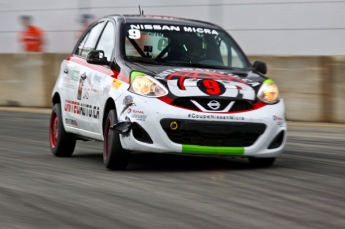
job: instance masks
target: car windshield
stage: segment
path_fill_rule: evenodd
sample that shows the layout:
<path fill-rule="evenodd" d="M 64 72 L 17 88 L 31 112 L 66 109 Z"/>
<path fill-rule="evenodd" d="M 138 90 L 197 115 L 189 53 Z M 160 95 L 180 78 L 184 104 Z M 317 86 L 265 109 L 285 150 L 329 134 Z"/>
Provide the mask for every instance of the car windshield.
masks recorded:
<path fill-rule="evenodd" d="M 226 32 L 222 30 L 217 30 L 208 28 L 176 25 L 152 24 L 143 24 L 131 23 L 124 26 L 123 40 L 125 38 L 125 45 L 124 49 L 126 60 L 133 62 L 140 62 L 152 64 L 177 65 L 200 67 L 226 68 L 244 68 L 249 65 L 248 61 L 236 44 Z"/>

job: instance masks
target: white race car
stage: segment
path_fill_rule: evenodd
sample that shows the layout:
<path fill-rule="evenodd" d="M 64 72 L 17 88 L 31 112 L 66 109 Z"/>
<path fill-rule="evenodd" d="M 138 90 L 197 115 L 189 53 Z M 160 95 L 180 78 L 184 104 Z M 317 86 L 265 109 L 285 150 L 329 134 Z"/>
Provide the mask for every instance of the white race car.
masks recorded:
<path fill-rule="evenodd" d="M 53 107 L 50 122 L 50 147 L 55 156 L 72 156 L 77 140 L 95 140 L 104 142 L 103 157 L 105 166 L 110 169 L 125 169 L 130 159 L 130 151 L 202 155 L 247 157 L 250 163 L 256 166 L 267 166 L 272 165 L 276 157 L 282 153 L 286 140 L 286 123 L 284 117 L 284 102 L 279 96 L 276 84 L 264 75 L 267 71 L 265 63 L 258 61 L 251 64 L 238 45 L 223 29 L 216 25 L 199 21 L 168 17 L 139 15 L 112 15 L 103 18 L 92 24 L 81 37 L 70 56 L 62 62 L 59 76 L 52 93 Z"/>

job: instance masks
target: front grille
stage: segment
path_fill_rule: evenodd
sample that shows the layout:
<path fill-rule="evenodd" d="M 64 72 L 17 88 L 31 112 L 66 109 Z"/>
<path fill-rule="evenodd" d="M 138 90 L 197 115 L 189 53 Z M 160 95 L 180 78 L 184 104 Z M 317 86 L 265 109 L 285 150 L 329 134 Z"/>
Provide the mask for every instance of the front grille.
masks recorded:
<path fill-rule="evenodd" d="M 213 111 L 215 110 L 210 109 L 207 104 L 211 101 L 214 100 L 218 101 L 220 104 L 220 106 L 218 110 L 221 111 L 225 109 L 229 104 L 233 100 L 225 99 L 220 99 L 200 98 L 196 98 L 185 97 L 181 98 L 178 98 L 174 100 L 171 104 L 182 108 L 197 111 L 201 111 L 190 101 L 193 100 L 200 104 L 203 108 L 207 110 Z M 253 104 L 249 101 L 245 100 L 235 100 L 235 102 L 231 109 L 224 112 L 229 112 L 242 111 L 252 109 L 254 108 Z"/>
<path fill-rule="evenodd" d="M 206 146 L 217 146 L 240 147 L 246 147 L 250 146 L 255 143 L 259 136 L 264 133 L 267 125 L 260 123 L 226 122 L 215 122 L 183 120 L 163 119 L 161 121 L 161 125 L 164 130 L 171 141 L 180 144 L 186 144 Z M 169 125 L 173 122 L 176 122 L 178 124 L 178 128 L 176 130 L 172 130 Z"/>

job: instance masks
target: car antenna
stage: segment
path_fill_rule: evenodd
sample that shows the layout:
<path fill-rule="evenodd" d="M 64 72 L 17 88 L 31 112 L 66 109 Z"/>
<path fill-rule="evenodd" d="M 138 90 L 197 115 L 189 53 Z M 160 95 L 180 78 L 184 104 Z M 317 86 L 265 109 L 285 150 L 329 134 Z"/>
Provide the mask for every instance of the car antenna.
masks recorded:
<path fill-rule="evenodd" d="M 139 14 L 141 15 L 145 14 L 144 13 L 143 9 L 142 11 L 140 5 L 139 6 Z"/>

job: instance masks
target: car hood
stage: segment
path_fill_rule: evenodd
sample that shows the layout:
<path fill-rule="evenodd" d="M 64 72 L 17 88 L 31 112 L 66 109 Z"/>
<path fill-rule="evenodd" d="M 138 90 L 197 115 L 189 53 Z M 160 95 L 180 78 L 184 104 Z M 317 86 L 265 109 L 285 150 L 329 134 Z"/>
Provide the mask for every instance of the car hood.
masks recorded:
<path fill-rule="evenodd" d="M 141 71 L 152 76 L 161 82 L 169 91 L 170 96 L 175 97 L 212 97 L 223 98 L 228 97 L 236 99 L 254 100 L 256 99 L 256 95 L 262 83 L 267 78 L 252 70 L 233 70 L 223 69 L 186 67 L 142 64 L 135 63 L 128 65 L 131 69 Z"/>

